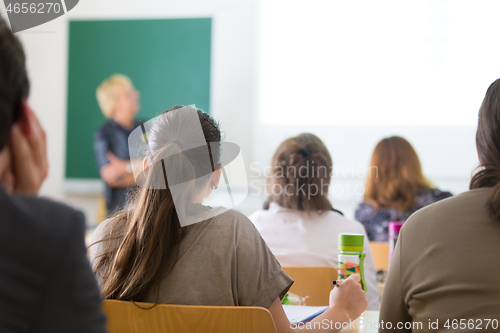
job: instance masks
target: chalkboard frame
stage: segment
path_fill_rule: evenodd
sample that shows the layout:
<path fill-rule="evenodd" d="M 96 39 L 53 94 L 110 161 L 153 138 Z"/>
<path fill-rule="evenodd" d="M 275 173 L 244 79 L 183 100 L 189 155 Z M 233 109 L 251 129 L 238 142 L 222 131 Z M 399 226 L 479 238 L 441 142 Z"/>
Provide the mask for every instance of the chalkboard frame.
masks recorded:
<path fill-rule="evenodd" d="M 140 119 L 146 120 L 152 118 L 175 105 L 189 105 L 193 104 L 209 113 L 210 100 L 211 50 L 212 18 L 184 18 L 179 19 L 102 20 L 69 20 L 67 124 L 65 175 L 66 179 L 99 179 L 92 146 L 94 133 L 106 120 L 100 111 L 95 95 L 96 88 L 105 79 L 116 73 L 120 73 L 129 76 L 140 94 L 141 109 L 138 115 Z"/>

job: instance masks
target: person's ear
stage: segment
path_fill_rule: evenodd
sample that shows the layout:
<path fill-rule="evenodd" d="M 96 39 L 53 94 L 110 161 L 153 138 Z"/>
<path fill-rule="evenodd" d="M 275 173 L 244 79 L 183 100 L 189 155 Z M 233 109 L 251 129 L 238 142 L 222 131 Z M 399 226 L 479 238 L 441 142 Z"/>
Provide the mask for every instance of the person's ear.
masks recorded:
<path fill-rule="evenodd" d="M 149 169 L 150 165 L 149 162 L 149 158 L 146 156 L 143 161 L 143 171 L 145 176 L 147 177 L 149 173 Z"/>
<path fill-rule="evenodd" d="M 210 178 L 209 183 L 211 187 L 216 189 L 218 186 L 219 185 L 222 172 L 222 165 L 219 163 L 216 167 Z"/>

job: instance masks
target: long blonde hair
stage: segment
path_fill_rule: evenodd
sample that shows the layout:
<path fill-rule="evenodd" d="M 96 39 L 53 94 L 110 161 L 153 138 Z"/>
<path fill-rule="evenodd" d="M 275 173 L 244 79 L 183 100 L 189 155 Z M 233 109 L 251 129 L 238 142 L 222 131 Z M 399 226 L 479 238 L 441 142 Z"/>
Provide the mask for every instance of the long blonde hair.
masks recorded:
<path fill-rule="evenodd" d="M 365 186 L 364 201 L 370 203 L 376 208 L 382 208 L 387 207 L 399 209 L 400 211 L 405 212 L 415 204 L 415 191 L 419 189 L 426 189 L 431 188 L 430 182 L 424 177 L 419 159 L 414 149 L 408 141 L 401 137 L 393 136 L 382 140 L 378 143 L 373 153 Z"/>
<path fill-rule="evenodd" d="M 143 301 L 153 291 L 158 296 L 158 288 L 162 280 L 169 272 L 176 260 L 177 245 L 182 239 L 184 230 L 180 225 L 178 215 L 169 186 L 165 189 L 154 189 L 148 185 L 162 181 L 167 182 L 165 177 L 163 181 L 164 169 L 163 158 L 168 155 L 176 154 L 181 157 L 168 168 L 176 168 L 182 172 L 191 174 L 190 179 L 196 179 L 193 186 L 185 195 L 188 199 L 193 196 L 195 191 L 206 185 L 207 177 L 197 178 L 201 170 L 206 170 L 206 162 L 190 158 L 182 150 L 177 139 L 180 136 L 189 136 L 182 127 L 175 123 L 170 123 L 166 116 L 154 123 L 148 138 L 149 159 L 152 161 L 146 186 L 138 190 L 126 200 L 128 208 L 112 217 L 109 226 L 110 234 L 98 242 L 106 242 L 105 249 L 96 259 L 94 270 L 101 277 L 101 292 L 104 299 Z M 215 121 L 201 110 L 197 110 L 202 130 L 207 144 L 221 141 L 221 133 Z M 212 151 L 213 162 L 220 163 L 220 152 Z M 165 113 L 182 108 L 177 106 Z"/>

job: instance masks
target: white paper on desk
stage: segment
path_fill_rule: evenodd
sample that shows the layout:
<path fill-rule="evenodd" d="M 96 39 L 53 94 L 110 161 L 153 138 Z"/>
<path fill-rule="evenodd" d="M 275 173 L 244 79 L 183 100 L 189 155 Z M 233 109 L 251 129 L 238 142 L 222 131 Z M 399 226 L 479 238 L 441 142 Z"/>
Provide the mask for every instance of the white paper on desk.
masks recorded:
<path fill-rule="evenodd" d="M 310 306 L 290 305 L 283 305 L 284 311 L 287 317 L 290 322 L 301 322 L 308 317 L 320 311 L 329 308 L 326 306 Z"/>

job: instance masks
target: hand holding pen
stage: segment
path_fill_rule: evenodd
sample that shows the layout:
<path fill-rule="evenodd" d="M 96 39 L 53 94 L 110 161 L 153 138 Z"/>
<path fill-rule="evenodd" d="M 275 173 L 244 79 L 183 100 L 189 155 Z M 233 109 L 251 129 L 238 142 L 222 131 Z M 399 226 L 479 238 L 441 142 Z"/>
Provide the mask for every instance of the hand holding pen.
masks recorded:
<path fill-rule="evenodd" d="M 330 299 L 329 301 L 330 307 L 335 309 L 344 315 L 345 320 L 355 320 L 365 310 L 368 305 L 368 301 L 366 298 L 365 292 L 361 289 L 360 280 L 360 275 L 354 274 L 342 281 L 335 280 L 331 283 L 335 286 L 330 293 Z"/>
<path fill-rule="evenodd" d="M 342 281 L 340 280 L 334 280 L 332 283 L 333 286 L 336 287 L 340 287 L 340 286 L 342 283 Z"/>

